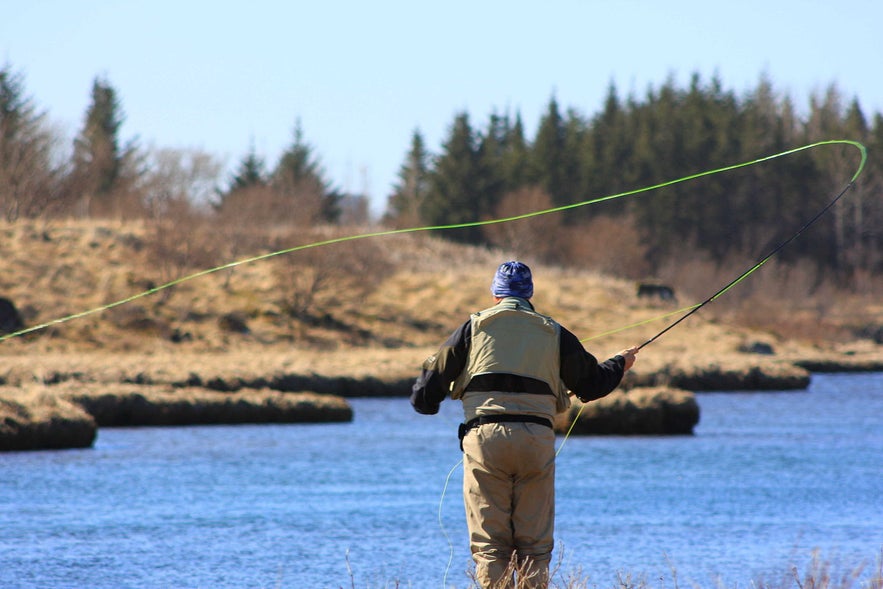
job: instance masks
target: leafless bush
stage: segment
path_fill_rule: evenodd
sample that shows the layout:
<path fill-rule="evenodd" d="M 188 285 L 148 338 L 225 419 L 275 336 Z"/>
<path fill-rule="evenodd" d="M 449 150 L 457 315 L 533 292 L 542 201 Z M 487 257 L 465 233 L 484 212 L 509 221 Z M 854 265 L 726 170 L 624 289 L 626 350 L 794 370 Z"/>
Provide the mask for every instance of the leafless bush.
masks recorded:
<path fill-rule="evenodd" d="M 147 223 L 146 245 L 155 272 L 161 284 L 167 284 L 195 271 L 210 269 L 219 263 L 218 253 L 211 238 L 211 222 L 205 215 L 194 211 L 180 202 L 177 206 L 171 207 L 169 215 L 151 217 Z M 167 300 L 171 296 L 172 288 L 165 288 L 163 292 L 163 300 Z"/>
<path fill-rule="evenodd" d="M 645 250 L 635 224 L 631 218 L 626 216 L 614 217 L 600 215 L 575 224 L 567 223 L 567 210 L 485 226 L 485 234 L 492 245 L 515 252 L 520 258 L 533 257 L 548 263 L 587 268 L 628 278 L 638 278 L 646 272 Z M 507 218 L 538 211 L 548 210 L 554 206 L 550 196 L 538 187 L 531 187 L 518 190 L 505 196 L 494 213 L 497 218 Z"/>
<path fill-rule="evenodd" d="M 368 224 L 371 218 L 369 198 L 363 195 L 356 195 L 346 194 L 341 197 L 339 204 L 340 214 L 338 223 L 344 226 L 351 226 Z"/>
<path fill-rule="evenodd" d="M 164 201 L 186 202 L 196 209 L 206 209 L 216 193 L 222 165 L 214 156 L 200 150 L 190 149 L 163 149 L 153 150 L 147 157 L 148 168 L 138 185 L 144 194 L 143 198 L 150 211 L 154 214 L 164 206 Z"/>
<path fill-rule="evenodd" d="M 692 247 L 690 243 L 685 243 L 682 254 L 679 258 L 673 259 L 661 265 L 655 273 L 654 277 L 663 283 L 672 286 L 683 302 L 700 302 L 735 278 L 747 268 L 734 264 L 721 264 L 714 261 L 699 249 Z M 733 304 L 736 298 L 744 298 L 749 292 L 740 287 L 737 292 L 730 293 L 722 302 Z"/>
<path fill-rule="evenodd" d="M 284 315 L 292 319 L 305 320 L 332 317 L 334 309 L 343 302 L 358 302 L 376 289 L 393 266 L 380 244 L 371 239 L 358 239 L 303 249 L 283 255 L 273 261 L 279 296 L 278 303 Z M 297 232 L 286 247 L 281 242 L 276 245 L 278 250 L 335 239 L 345 234 L 341 229 L 323 231 L 317 230 Z"/>
<path fill-rule="evenodd" d="M 646 251 L 637 228 L 631 218 L 627 216 L 612 217 L 604 215 L 590 218 L 579 224 L 562 227 L 563 256 L 567 265 L 594 270 L 614 276 L 632 279 L 644 277 L 648 271 L 648 265 L 645 258 Z"/>
<path fill-rule="evenodd" d="M 291 224 L 285 223 L 286 217 L 279 217 L 278 213 L 281 206 L 278 195 L 271 186 L 258 184 L 237 191 L 225 197 L 214 216 L 214 228 L 213 235 L 217 250 L 225 261 L 233 261 L 273 251 L 280 242 L 277 238 L 279 234 L 287 236 L 291 234 Z M 229 289 L 230 281 L 237 271 L 235 267 L 225 271 L 226 279 L 224 287 Z"/>
<path fill-rule="evenodd" d="M 547 570 L 534 567 L 532 561 L 527 558 L 519 559 L 514 551 L 501 578 L 493 584 L 491 589 L 535 589 L 539 587 L 547 587 L 550 574 Z M 477 578 L 475 570 L 470 570 L 468 574 L 475 587 L 481 587 L 481 581 Z M 567 585 L 571 589 L 578 589 L 577 585 Z"/>
<path fill-rule="evenodd" d="M 192 150 L 165 150 L 154 151 L 150 156 L 151 161 L 150 172 L 143 176 L 139 189 L 143 205 L 147 213 L 146 223 L 147 231 L 146 244 L 160 281 L 164 284 L 172 281 L 194 270 L 208 269 L 217 264 L 219 259 L 217 243 L 213 238 L 212 219 L 207 205 L 215 187 L 221 166 L 208 154 Z M 171 295 L 171 288 L 163 292 L 165 300 Z"/>
<path fill-rule="evenodd" d="M 37 110 L 32 99 L 25 94 L 23 76 L 14 72 L 7 66 L 0 66 L 0 216 L 11 223 L 20 218 L 36 218 L 62 197 L 61 182 L 64 171 L 61 153 L 61 133 L 49 123 L 45 114 Z"/>
<path fill-rule="evenodd" d="M 320 187 L 307 182 L 280 186 L 269 184 L 258 184 L 237 190 L 225 196 L 218 208 L 218 212 L 222 221 L 269 228 L 288 227 L 306 227 L 317 222 L 322 216 L 322 192 Z"/>
<path fill-rule="evenodd" d="M 563 245 L 561 232 L 562 218 L 560 212 L 484 226 L 483 231 L 492 245 L 511 251 L 519 258 L 533 256 L 548 261 L 554 261 L 559 256 Z M 550 196 L 539 187 L 521 188 L 504 196 L 495 211 L 494 218 L 507 218 L 549 209 L 554 206 Z"/>
<path fill-rule="evenodd" d="M 836 339 L 839 335 L 832 320 L 834 314 L 846 295 L 833 284 L 825 280 L 821 270 L 813 262 L 805 261 L 788 264 L 773 258 L 723 292 L 704 313 L 709 313 L 748 328 L 755 328 L 788 337 L 822 341 Z M 674 287 L 682 303 L 698 303 L 705 300 L 752 268 L 754 261 L 745 261 L 744 257 L 731 256 L 722 264 L 694 251 L 691 258 L 667 264 L 660 269 L 659 278 Z"/>

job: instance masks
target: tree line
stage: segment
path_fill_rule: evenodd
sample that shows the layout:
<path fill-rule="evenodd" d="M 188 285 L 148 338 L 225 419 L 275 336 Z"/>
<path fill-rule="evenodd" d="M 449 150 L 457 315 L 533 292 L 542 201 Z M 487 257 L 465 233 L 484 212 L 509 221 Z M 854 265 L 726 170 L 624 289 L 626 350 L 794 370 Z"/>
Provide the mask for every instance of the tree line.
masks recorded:
<path fill-rule="evenodd" d="M 671 78 L 641 95 L 622 96 L 611 83 L 600 111 L 589 115 L 550 99 L 531 137 L 518 113 L 492 113 L 484 124 L 476 125 L 465 111 L 456 114 L 437 153 L 430 152 L 419 129 L 414 131 L 381 222 L 398 227 L 449 225 L 507 217 L 621 193 L 776 153 L 820 140 L 851 139 L 867 145 L 870 155 L 866 169 L 851 192 L 814 226 L 810 238 L 797 240 L 781 254 L 787 262 L 807 261 L 845 285 L 883 270 L 883 161 L 876 155 L 883 146 L 883 115 L 866 116 L 857 99 L 846 101 L 835 84 L 810 98 L 805 114 L 764 76 L 745 96 L 725 88 L 717 77 L 705 81 L 696 73 L 683 88 Z M 369 222 L 367 196 L 345 194 L 326 179 L 319 156 L 306 140 L 300 122 L 294 125 L 291 143 L 271 167 L 252 145 L 229 176 L 223 179 L 221 165 L 211 154 L 193 150 L 148 149 L 119 137 L 124 115 L 119 93 L 106 78 L 95 78 L 82 126 L 68 146 L 26 91 L 23 75 L 7 65 L 0 69 L 0 212 L 9 223 L 22 218 L 140 218 L 166 228 L 173 220 L 208 221 L 214 226 L 284 228 Z M 816 149 L 589 207 L 512 222 L 442 232 L 445 237 L 469 243 L 501 246 L 554 263 L 585 265 L 587 261 L 604 270 L 636 275 L 654 274 L 688 248 L 721 265 L 736 256 L 756 256 L 792 234 L 846 185 L 858 165 L 858 153 L 844 145 Z M 185 238 L 180 232 L 165 239 L 170 256 Z"/>
<path fill-rule="evenodd" d="M 563 109 L 552 97 L 531 140 L 527 138 L 520 114 L 494 113 L 482 127 L 473 124 L 467 112 L 457 113 L 438 154 L 429 154 L 419 130 L 415 131 L 394 192 L 388 200 L 387 219 L 392 223 L 442 225 L 512 216 L 620 193 L 759 158 L 822 140 L 847 139 L 863 142 L 871 153 L 868 164 L 854 189 L 813 227 L 811 237 L 796 241 L 781 253 L 785 260 L 810 260 L 823 272 L 833 272 L 843 281 L 883 270 L 883 206 L 880 149 L 883 145 L 883 117 L 878 113 L 869 121 L 856 98 L 846 103 L 836 85 L 811 98 L 807 114 L 801 115 L 790 97 L 778 95 L 765 77 L 744 97 L 726 89 L 716 77 L 706 83 L 695 73 L 685 89 L 671 79 L 641 96 L 620 97 L 614 85 L 610 84 L 602 110 L 588 117 L 573 108 Z M 470 242 L 529 248 L 553 262 L 576 263 L 585 258 L 586 232 L 600 232 L 605 238 L 587 242 L 610 250 L 619 226 L 623 241 L 636 240 L 642 245 L 638 261 L 643 273 L 653 272 L 689 247 L 719 264 L 737 256 L 762 255 L 797 231 L 846 186 L 859 164 L 859 152 L 850 146 L 837 146 L 809 150 L 756 165 L 593 206 L 567 210 L 555 220 L 519 221 L 521 230 L 493 225 L 449 232 L 451 238 Z"/>
<path fill-rule="evenodd" d="M 260 220 L 303 225 L 344 221 L 348 209 L 367 211 L 367 204 L 336 189 L 325 177 L 318 156 L 304 138 L 299 121 L 295 125 L 291 142 L 274 166 L 269 168 L 252 147 L 229 179 L 221 179 L 221 163 L 211 154 L 195 150 L 143 148 L 135 138 L 124 142 L 120 132 L 125 116 L 119 93 L 106 78 L 95 77 L 81 127 L 69 147 L 53 128 L 46 112 L 40 110 L 26 91 L 23 74 L 7 65 L 0 69 L 0 211 L 7 222 L 36 217 L 139 218 L 198 210 L 235 217 L 246 207 Z"/>

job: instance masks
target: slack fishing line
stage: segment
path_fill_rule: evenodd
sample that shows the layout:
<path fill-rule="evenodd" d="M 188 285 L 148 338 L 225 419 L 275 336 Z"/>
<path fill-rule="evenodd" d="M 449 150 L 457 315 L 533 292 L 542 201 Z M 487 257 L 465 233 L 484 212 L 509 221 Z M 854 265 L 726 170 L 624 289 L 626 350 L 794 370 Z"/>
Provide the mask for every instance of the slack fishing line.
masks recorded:
<path fill-rule="evenodd" d="M 151 295 L 174 286 L 211 274 L 243 265 L 303 250 L 363 239 L 420 232 L 449 230 L 505 223 L 560 212 L 629 196 L 635 195 L 709 176 L 758 164 L 825 145 L 851 145 L 861 152 L 861 161 L 847 188 L 851 187 L 864 168 L 867 158 L 867 150 L 863 144 L 850 140 L 825 140 L 748 161 L 693 174 L 641 188 L 561 206 L 512 216 L 464 223 L 415 227 L 380 231 L 329 239 L 283 249 L 231 262 L 189 274 L 114 302 L 58 318 L 27 328 L 7 334 L 0 335 L 0 342 L 111 309 Z M 767 260 L 763 260 L 738 279 L 705 302 L 701 303 L 696 307 L 703 306 L 746 277 Z M 770 254 L 768 258 L 776 254 L 777 250 Z"/>

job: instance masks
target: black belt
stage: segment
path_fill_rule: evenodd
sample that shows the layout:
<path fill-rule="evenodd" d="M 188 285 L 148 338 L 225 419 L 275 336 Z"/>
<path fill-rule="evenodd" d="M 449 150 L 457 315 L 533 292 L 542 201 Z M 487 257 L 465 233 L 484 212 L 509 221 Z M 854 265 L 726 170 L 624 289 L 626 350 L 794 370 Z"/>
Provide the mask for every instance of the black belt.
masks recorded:
<path fill-rule="evenodd" d="M 534 423 L 553 428 L 553 423 L 549 419 L 537 416 L 527 415 L 500 414 L 498 415 L 485 415 L 474 418 L 463 424 L 459 424 L 458 435 L 462 452 L 462 442 L 466 434 L 471 430 L 485 424 L 494 423 Z"/>

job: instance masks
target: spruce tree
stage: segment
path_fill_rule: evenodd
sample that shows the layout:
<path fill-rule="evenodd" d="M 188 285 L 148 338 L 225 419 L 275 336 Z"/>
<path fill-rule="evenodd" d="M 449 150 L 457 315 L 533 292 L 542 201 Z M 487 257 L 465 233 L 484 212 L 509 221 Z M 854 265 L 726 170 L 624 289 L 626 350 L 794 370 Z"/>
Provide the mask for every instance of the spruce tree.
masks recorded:
<path fill-rule="evenodd" d="M 512 192 L 525 187 L 531 183 L 532 177 L 530 168 L 531 160 L 530 147 L 525 137 L 524 127 L 520 113 L 516 113 L 514 123 L 506 126 L 505 144 L 500 163 L 504 180 L 504 192 Z"/>
<path fill-rule="evenodd" d="M 265 160 L 258 154 L 252 142 L 248 151 L 240 161 L 238 166 L 231 175 L 225 190 L 218 192 L 218 200 L 214 204 L 214 208 L 219 212 L 228 213 L 235 217 L 244 209 L 252 209 L 263 205 L 269 191 L 269 174 L 266 168 Z M 249 204 L 248 200 L 254 201 Z"/>
<path fill-rule="evenodd" d="M 86 213 L 92 215 L 127 214 L 126 205 L 121 202 L 127 181 L 134 172 L 126 169 L 127 163 L 131 163 L 135 153 L 133 145 L 121 146 L 119 136 L 121 127 L 125 119 L 120 100 L 114 87 L 105 79 L 97 78 L 93 81 L 90 103 L 87 110 L 83 127 L 74 142 L 73 165 L 74 188 L 86 202 Z"/>
<path fill-rule="evenodd" d="M 798 244 L 802 252 L 814 259 L 822 267 L 832 268 L 839 271 L 847 271 L 843 253 L 847 245 L 847 233 L 845 211 L 849 204 L 844 202 L 831 210 L 833 214 L 820 219 L 815 232 L 825 232 L 825 238 L 814 242 Z M 822 95 L 812 95 L 810 102 L 810 114 L 806 125 L 809 141 L 818 141 L 836 137 L 846 136 L 844 109 L 842 96 L 836 85 L 831 84 Z M 845 149 L 835 148 L 819 149 L 810 154 L 813 164 L 820 174 L 822 182 L 809 191 L 809 210 L 819 209 L 842 187 L 843 179 L 849 169 Z"/>
<path fill-rule="evenodd" d="M 581 165 L 586 179 L 586 192 L 589 197 L 599 197 L 618 193 L 624 191 L 630 186 L 628 178 L 628 165 L 632 157 L 631 141 L 627 133 L 625 122 L 628 115 L 621 104 L 615 84 L 611 81 L 608 86 L 607 92 L 601 112 L 593 118 L 590 125 L 587 149 L 580 154 Z M 604 209 L 617 213 L 622 212 L 625 206 L 623 200 L 616 200 L 609 203 Z"/>
<path fill-rule="evenodd" d="M 241 161 L 238 167 L 231 177 L 228 192 L 232 192 L 256 186 L 264 186 L 267 182 L 267 173 L 265 161 L 256 151 L 253 145 Z"/>
<path fill-rule="evenodd" d="M 480 172 L 479 153 L 474 132 L 470 124 L 468 114 L 464 112 L 457 115 L 429 178 L 429 189 L 420 209 L 421 218 L 431 225 L 446 225 L 467 223 L 481 220 L 483 214 L 489 212 L 485 207 L 484 196 L 477 190 L 480 185 Z M 456 230 L 447 234 L 451 238 L 460 241 L 476 243 L 480 241 L 481 233 L 480 229 L 475 227 Z"/>
<path fill-rule="evenodd" d="M 531 145 L 525 140 L 520 118 L 493 115 L 484 134 L 474 133 L 465 114 L 458 115 L 429 174 L 428 191 L 420 209 L 425 223 L 443 225 L 486 219 L 495 202 L 501 203 L 497 214 L 521 212 L 551 195 L 553 206 L 638 189 L 731 164 L 747 162 L 815 141 L 848 137 L 863 142 L 871 154 L 863 174 L 848 197 L 814 226 L 812 238 L 796 240 L 776 256 L 781 263 L 811 260 L 822 270 L 838 269 L 841 277 L 856 280 L 865 272 L 883 271 L 883 217 L 875 195 L 883 184 L 883 166 L 873 156 L 883 143 L 883 115 L 865 116 L 856 99 L 845 106 L 835 86 L 810 100 L 809 116 L 804 122 L 789 95 L 779 96 L 765 77 L 743 99 L 724 88 L 717 74 L 706 83 L 695 73 L 686 88 L 679 87 L 671 77 L 639 98 L 633 95 L 621 101 L 611 83 L 601 112 L 587 122 L 570 108 L 565 117 L 553 97 Z M 790 236 L 843 187 L 844 178 L 855 167 L 853 148 L 827 146 L 800 152 L 609 202 L 603 211 L 630 215 L 629 223 L 639 235 L 649 272 L 656 272 L 675 257 L 690 253 L 720 263 L 736 260 L 754 261 Z M 478 242 L 477 232 L 458 231 L 456 238 Z M 514 199 L 506 194 L 519 188 L 532 187 Z M 498 233 L 492 235 L 497 242 L 512 242 Z M 495 187 L 499 177 L 503 180 L 502 197 Z"/>
<path fill-rule="evenodd" d="M 325 179 L 321 164 L 312 147 L 304 139 L 301 125 L 299 120 L 295 126 L 292 144 L 283 152 L 272 174 L 271 183 L 274 190 L 282 199 L 282 207 L 279 218 L 295 219 L 297 223 L 335 222 L 340 214 L 339 202 L 342 196 L 333 189 Z"/>
<path fill-rule="evenodd" d="M 638 187 L 652 185 L 675 177 L 669 172 L 678 168 L 676 162 L 680 148 L 680 135 L 676 118 L 678 97 L 673 82 L 669 81 L 658 92 L 650 88 L 644 101 L 633 109 L 635 134 L 633 140 L 634 157 L 630 166 L 634 185 Z M 681 247 L 690 235 L 679 235 L 680 243 L 675 243 L 670 237 L 675 234 L 678 218 L 678 195 L 675 189 L 663 189 L 628 201 L 644 238 L 651 267 L 656 267 L 668 255 L 670 247 Z"/>
<path fill-rule="evenodd" d="M 428 191 L 429 163 L 429 155 L 426 149 L 423 137 L 419 130 L 415 129 L 412 134 L 411 145 L 404 162 L 401 166 L 398 173 L 398 180 L 388 198 L 385 221 L 392 223 L 399 227 L 415 226 L 421 221 L 420 214 L 421 205 Z"/>
<path fill-rule="evenodd" d="M 771 225 L 788 221 L 788 196 L 793 188 L 789 178 L 796 161 L 791 158 L 787 161 L 776 161 L 738 173 L 738 179 L 730 195 L 735 211 L 734 222 L 740 224 L 741 230 L 735 233 L 732 245 L 736 250 L 758 254 L 752 250 L 769 237 Z M 739 143 L 739 151 L 732 161 L 743 161 L 780 152 L 790 146 L 787 139 L 794 131 L 787 128 L 794 122 L 787 119 L 785 102 L 780 102 L 770 80 L 765 76 L 761 76 L 756 87 L 745 98 L 740 108 L 739 125 L 732 139 Z"/>
<path fill-rule="evenodd" d="M 588 124 L 578 111 L 570 108 L 564 122 L 564 150 L 562 163 L 564 195 L 562 199 L 562 204 L 569 204 L 589 199 L 589 187 L 588 167 L 584 165 L 590 145 L 590 136 Z M 571 215 L 564 217 L 575 221 L 587 213 L 587 209 L 579 209 L 577 215 Z"/>
<path fill-rule="evenodd" d="M 566 135 L 565 122 L 559 111 L 557 100 L 553 97 L 549 102 L 546 113 L 542 118 L 532 148 L 531 157 L 534 180 L 545 192 L 549 194 L 556 205 L 569 204 L 572 187 L 568 186 L 568 169 L 566 147 Z"/>
<path fill-rule="evenodd" d="M 507 185 L 507 181 L 505 175 L 504 158 L 508 148 L 508 129 L 509 125 L 507 117 L 492 113 L 489 119 L 486 132 L 479 137 L 477 152 L 477 184 L 475 188 L 481 199 L 481 209 L 480 214 L 484 217 L 491 215 L 505 192 Z"/>

